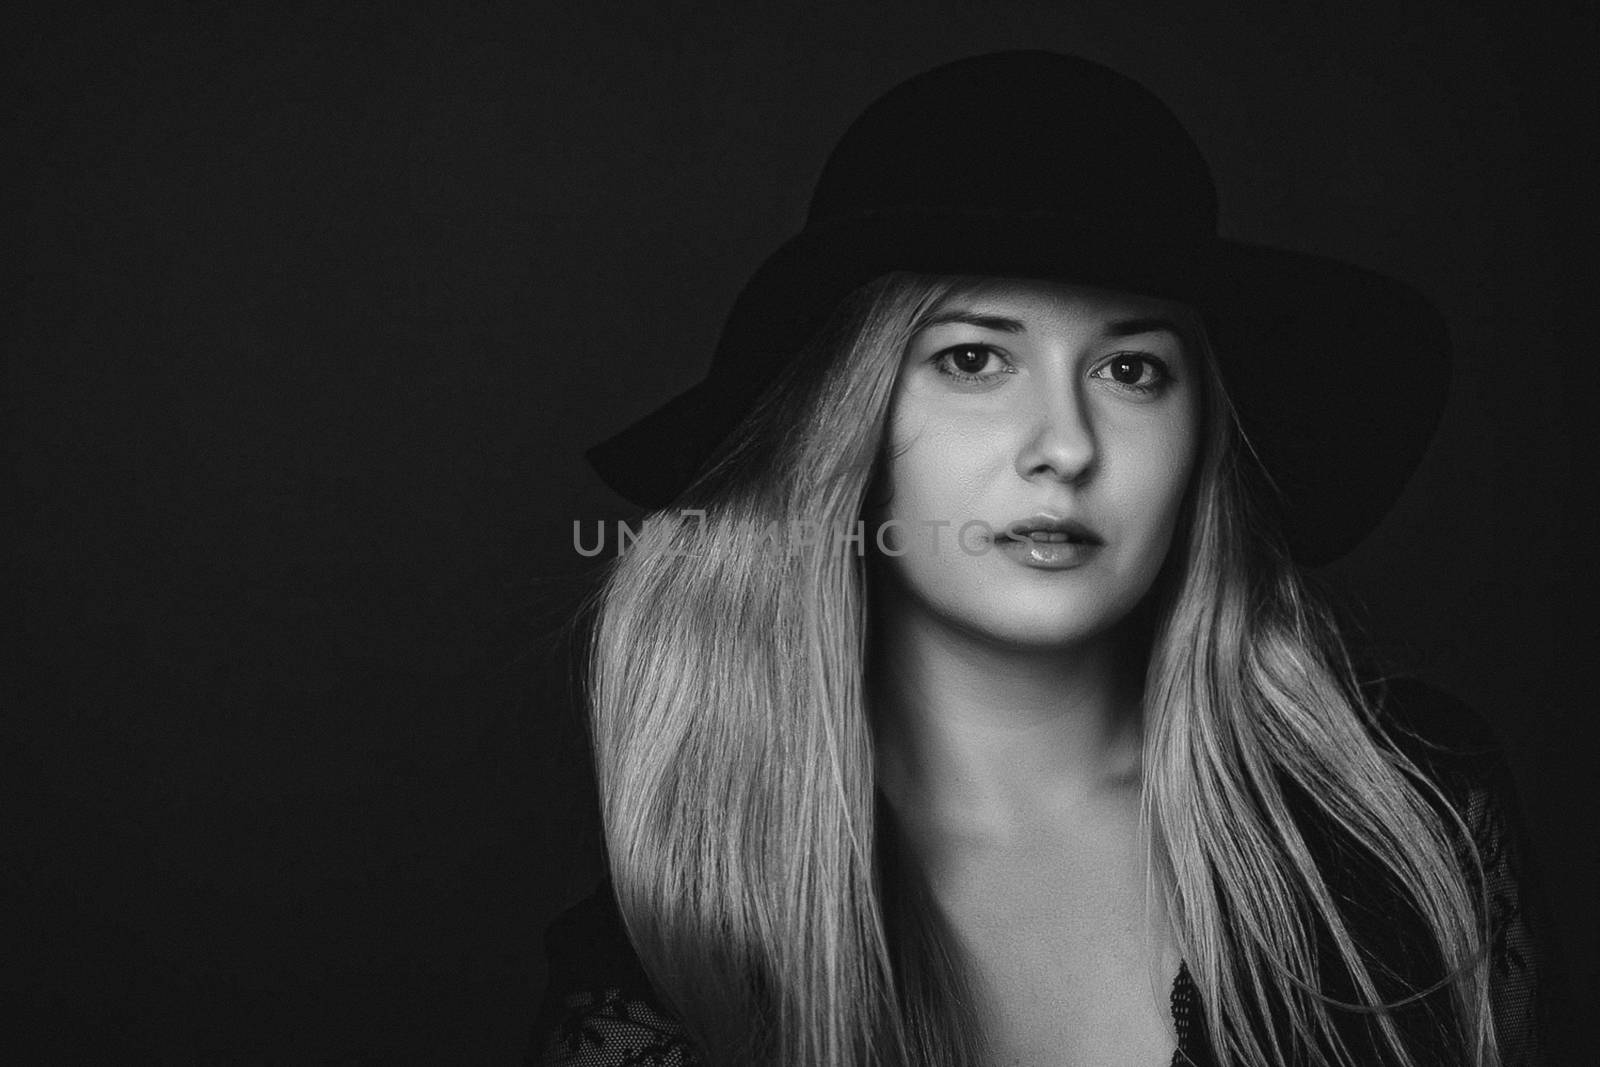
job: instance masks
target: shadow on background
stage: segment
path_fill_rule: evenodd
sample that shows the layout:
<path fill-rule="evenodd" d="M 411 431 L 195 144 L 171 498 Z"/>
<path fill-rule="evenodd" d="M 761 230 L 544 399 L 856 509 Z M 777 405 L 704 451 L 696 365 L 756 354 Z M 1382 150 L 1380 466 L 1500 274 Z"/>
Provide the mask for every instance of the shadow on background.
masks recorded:
<path fill-rule="evenodd" d="M 562 630 L 592 571 L 573 551 L 571 523 L 634 517 L 582 465 L 580 451 L 699 377 L 731 297 L 753 266 L 796 226 L 824 153 L 861 105 L 910 73 L 963 54 L 1024 45 L 1083 52 L 1141 79 L 1172 105 L 1213 160 L 1229 235 L 1331 254 L 1408 279 L 1440 300 L 1460 346 L 1454 394 L 1439 438 L 1397 513 L 1327 580 L 1364 608 L 1372 637 L 1407 667 L 1473 703 L 1501 729 L 1522 785 L 1577 1004 L 1596 997 L 1595 721 L 1589 667 L 1595 498 L 1584 469 L 1594 444 L 1590 294 L 1578 290 L 1593 157 L 1574 131 L 1594 112 L 1593 25 L 1565 12 L 1363 4 L 1312 17 L 1268 3 L 1037 3 L 413 5 L 278 6 L 261 16 L 198 5 L 35 6 L 2 34 L 27 172 L 8 242 L 20 311 L 11 322 L 8 414 L 18 530 L 5 701 L 6 875 L 23 1021 L 9 1038 L 47 1062 L 515 1063 L 543 981 L 542 927 L 590 887 L 602 864 L 583 727 L 570 698 Z M 963 131 L 956 151 L 1025 152 Z"/>

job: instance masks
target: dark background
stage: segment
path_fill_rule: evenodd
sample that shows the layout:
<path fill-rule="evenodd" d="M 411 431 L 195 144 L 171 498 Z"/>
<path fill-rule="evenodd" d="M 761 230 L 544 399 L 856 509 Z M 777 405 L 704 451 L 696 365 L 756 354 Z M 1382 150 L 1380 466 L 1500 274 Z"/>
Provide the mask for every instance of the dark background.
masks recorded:
<path fill-rule="evenodd" d="M 4 73 L 24 179 L 7 201 L 7 429 L 15 532 L 4 699 L 7 1046 L 38 1049 L 37 1062 L 514 1063 L 544 979 L 540 933 L 554 913 L 586 892 L 601 868 L 583 736 L 551 649 L 583 580 L 570 523 L 633 516 L 581 463 L 581 450 L 698 378 L 735 291 L 760 258 L 796 227 L 825 151 L 859 107 L 904 76 L 961 54 L 1025 45 L 1083 52 L 1145 81 L 1190 125 L 1219 176 L 1225 233 L 1337 256 L 1411 280 L 1440 301 L 1459 345 L 1455 387 L 1439 438 L 1396 513 L 1327 579 L 1367 607 L 1371 635 L 1397 660 L 1478 707 L 1504 737 L 1523 791 L 1575 1005 L 1596 1000 L 1593 597 L 1594 311 L 1591 262 L 1593 145 L 1577 132 L 1596 112 L 1592 19 L 1554 5 L 1334 4 L 1321 16 L 1272 2 L 1129 3 L 1036 3 L 293 5 L 40 6 L 7 16 Z M 957 150 L 1005 155 L 1027 149 L 955 130 Z"/>

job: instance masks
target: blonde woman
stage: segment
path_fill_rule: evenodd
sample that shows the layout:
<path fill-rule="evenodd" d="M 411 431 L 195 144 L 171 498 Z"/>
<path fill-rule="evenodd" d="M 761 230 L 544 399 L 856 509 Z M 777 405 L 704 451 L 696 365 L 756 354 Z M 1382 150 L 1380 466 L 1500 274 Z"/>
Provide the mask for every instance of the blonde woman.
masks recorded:
<path fill-rule="evenodd" d="M 1537 979 L 1514 797 L 1490 736 L 1465 709 L 1416 683 L 1385 683 L 1360 671 L 1300 571 L 1347 551 L 1387 511 L 1426 446 L 1447 389 L 1447 339 L 1430 305 L 1399 283 L 1332 261 L 1219 239 L 1207 164 L 1165 106 L 1124 76 L 1077 58 L 1023 51 L 963 59 L 898 86 L 858 118 L 827 161 L 804 230 L 767 260 L 739 298 L 706 381 L 590 454 L 609 484 L 653 512 L 640 538 L 613 562 L 591 607 L 587 691 L 611 879 L 555 924 L 538 1062 L 554 1064 L 1402 1065 L 1528 1063 L 1537 1057 Z"/>

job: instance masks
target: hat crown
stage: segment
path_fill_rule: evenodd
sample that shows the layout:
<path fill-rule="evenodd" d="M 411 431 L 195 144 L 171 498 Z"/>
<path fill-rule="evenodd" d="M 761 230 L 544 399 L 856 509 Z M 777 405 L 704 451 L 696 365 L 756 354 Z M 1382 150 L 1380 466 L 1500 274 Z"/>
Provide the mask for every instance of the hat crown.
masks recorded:
<path fill-rule="evenodd" d="M 1217 216 L 1216 191 L 1208 165 L 1186 130 L 1158 98 L 1130 78 L 1082 58 L 1040 51 L 1016 51 L 977 56 L 943 65 L 897 86 L 868 107 L 839 141 L 819 178 L 808 213 L 808 228 L 878 215 L 913 213 L 1059 217 L 1097 228 L 1164 232 L 1176 238 L 1214 235 Z"/>

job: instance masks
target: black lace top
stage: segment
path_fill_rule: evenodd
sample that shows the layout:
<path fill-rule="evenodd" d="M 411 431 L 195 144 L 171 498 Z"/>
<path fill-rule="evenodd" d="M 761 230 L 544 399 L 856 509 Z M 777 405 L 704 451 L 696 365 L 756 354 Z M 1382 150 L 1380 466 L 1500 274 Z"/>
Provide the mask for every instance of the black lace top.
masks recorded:
<path fill-rule="evenodd" d="M 1440 693 L 1414 682 L 1392 682 L 1383 704 L 1390 733 L 1463 811 L 1486 871 L 1491 924 L 1491 1002 L 1505 1067 L 1539 1067 L 1544 1004 L 1539 982 L 1541 911 L 1512 778 L 1491 732 L 1473 712 Z M 549 978 L 527 1063 L 544 1067 L 694 1067 L 703 1063 L 644 973 L 624 931 L 607 883 L 589 898 L 562 914 L 546 932 Z M 1177 1039 L 1170 1063 L 1151 1067 L 1213 1067 L 1214 1059 L 1206 1027 L 1202 996 L 1182 963 L 1170 990 L 1170 1014 Z M 1365 883 L 1356 867 L 1345 867 L 1345 876 L 1331 878 L 1332 888 L 1350 905 L 1349 918 L 1363 945 L 1396 944 L 1402 954 L 1411 951 L 1389 907 L 1363 908 L 1360 897 Z M 1467 1062 L 1460 1049 L 1442 1031 L 1428 999 L 1393 1016 L 1410 1046 L 1439 1067 Z M 1340 1032 L 1354 1049 L 1374 1047 L 1369 1017 L 1344 1014 Z M 1339 980 L 1330 976 L 1328 985 L 1337 996 Z M 1406 966 L 1401 962 L 1395 974 L 1406 977 Z"/>

